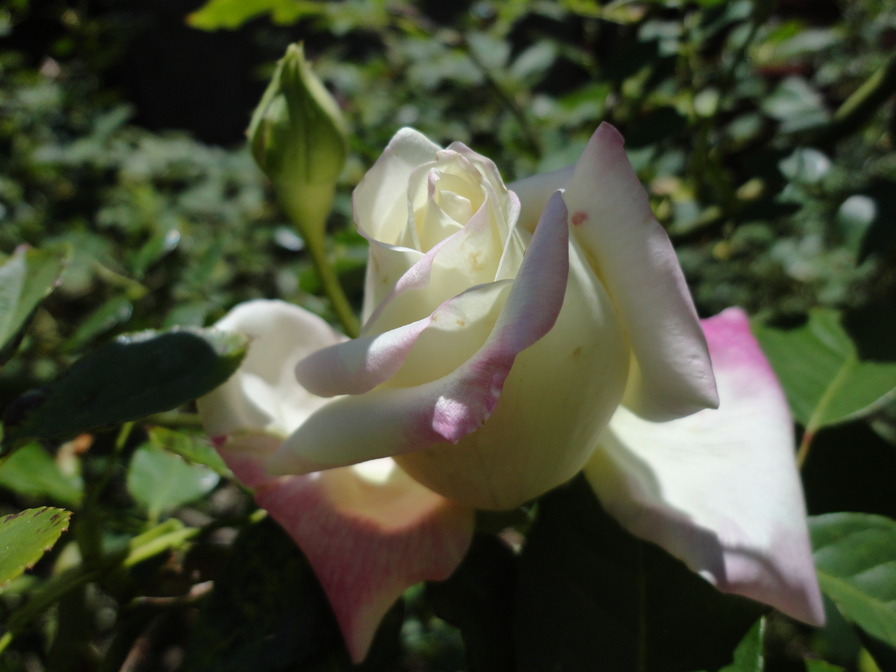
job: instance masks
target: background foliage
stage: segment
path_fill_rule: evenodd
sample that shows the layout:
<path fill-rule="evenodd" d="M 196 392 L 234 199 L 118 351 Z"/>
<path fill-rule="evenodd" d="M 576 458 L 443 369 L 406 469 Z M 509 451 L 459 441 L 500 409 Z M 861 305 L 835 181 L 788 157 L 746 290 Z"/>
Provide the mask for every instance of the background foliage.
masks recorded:
<path fill-rule="evenodd" d="M 225 0 L 143 3 L 102 0 L 9 0 L 0 11 L 0 269 L 0 396 L 8 456 L 0 468 L 0 514 L 31 513 L 0 521 L 0 543 L 22 547 L 22 559 L 2 557 L 0 611 L 6 624 L 0 670 L 350 670 L 326 603 L 301 556 L 273 524 L 261 518 L 201 436 L 189 400 L 215 385 L 239 360 L 244 343 L 216 341 L 200 329 L 240 300 L 279 296 L 332 318 L 301 247 L 244 146 L 242 133 L 275 59 L 297 38 L 339 101 L 351 129 L 352 150 L 330 222 L 332 259 L 350 296 L 359 302 L 366 249 L 350 224 L 350 192 L 399 126 L 411 124 L 441 144 L 460 140 L 495 160 L 507 181 L 573 162 L 599 120 L 614 122 L 674 242 L 702 316 L 736 303 L 756 316 L 755 329 L 784 384 L 801 434 L 800 454 L 822 586 L 830 600 L 829 626 L 816 632 L 774 614 L 760 623 L 755 606 L 717 595 L 662 553 L 624 535 L 608 520 L 577 530 L 575 511 L 599 506 L 577 482 L 510 520 L 483 517 L 471 556 L 449 583 L 412 589 L 386 620 L 364 670 L 545 670 L 553 660 L 565 670 L 858 670 L 896 670 L 896 406 L 896 112 L 896 7 L 886 0 L 749 0 L 653 1 L 527 0 L 461 2 Z M 179 355 L 204 353 L 190 386 L 173 389 L 134 347 L 174 337 Z M 633 614 L 618 581 L 618 568 L 658 580 L 653 602 Z M 489 534 L 512 524 L 530 533 L 525 553 L 516 556 Z M 581 562 L 559 577 L 549 561 L 560 552 Z M 651 656 L 645 657 L 643 623 L 651 623 Z M 109 409 L 110 376 L 122 405 Z M 114 335 L 153 331 L 109 346 Z M 615 537 L 612 551 L 587 540 Z M 556 632 L 558 612 L 573 631 Z"/>

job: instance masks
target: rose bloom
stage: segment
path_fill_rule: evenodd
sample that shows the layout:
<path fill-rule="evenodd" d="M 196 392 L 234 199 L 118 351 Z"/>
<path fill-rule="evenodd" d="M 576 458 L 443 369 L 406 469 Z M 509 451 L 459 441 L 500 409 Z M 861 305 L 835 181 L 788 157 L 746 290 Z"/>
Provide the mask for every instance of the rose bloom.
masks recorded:
<path fill-rule="evenodd" d="M 787 404 L 741 310 L 731 309 L 700 324 L 668 236 L 653 216 L 645 192 L 626 157 L 621 136 L 611 125 L 601 124 L 574 167 L 505 185 L 494 163 L 458 142 L 443 150 L 412 129 L 400 130 L 354 192 L 354 220 L 370 246 L 360 338 L 347 340 L 310 312 L 280 301 L 253 301 L 237 306 L 216 326 L 255 337 L 238 373 L 198 403 L 204 425 L 235 474 L 303 549 L 327 594 L 353 659 L 363 659 L 381 618 L 403 590 L 417 581 L 446 579 L 463 558 L 473 535 L 473 509 L 511 509 L 561 484 L 582 470 L 606 509 L 634 534 L 663 546 L 721 589 L 761 600 L 806 623 L 821 623 L 823 612 L 810 551 Z"/>

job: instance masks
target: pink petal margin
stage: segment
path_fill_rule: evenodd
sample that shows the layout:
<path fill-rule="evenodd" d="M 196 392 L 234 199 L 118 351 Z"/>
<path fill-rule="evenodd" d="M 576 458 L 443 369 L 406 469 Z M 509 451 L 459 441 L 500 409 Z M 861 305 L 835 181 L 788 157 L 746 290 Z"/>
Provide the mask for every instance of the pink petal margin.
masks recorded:
<path fill-rule="evenodd" d="M 602 123 L 592 136 L 575 167 L 564 196 L 569 210 L 573 234 L 594 262 L 595 271 L 603 282 L 625 326 L 633 354 L 633 367 L 623 403 L 646 420 L 664 421 L 716 406 L 718 399 L 706 346 L 685 279 L 668 236 L 654 216 L 646 193 L 626 155 L 622 135 L 610 124 Z"/>
<path fill-rule="evenodd" d="M 623 408 L 618 409 L 584 473 L 607 510 L 629 531 L 666 549 L 720 589 L 756 599 L 808 624 L 821 625 L 825 619 L 807 531 L 805 507 L 795 458 L 792 417 L 778 381 L 749 328 L 747 315 L 734 307 L 703 323 L 720 395 L 719 410 L 704 410 L 688 417 L 661 423 L 647 422 Z"/>
<path fill-rule="evenodd" d="M 432 493 L 399 470 L 389 482 L 382 485 L 366 481 L 351 467 L 304 475 L 273 478 L 267 475 L 264 464 L 265 457 L 275 450 L 280 440 L 274 437 L 255 436 L 250 440 L 255 450 L 246 450 L 246 443 L 237 438 L 238 447 L 228 449 L 228 444 L 218 450 L 239 480 L 254 489 L 256 500 L 300 547 L 313 569 L 334 612 L 352 661 L 358 663 L 365 658 L 381 620 L 405 589 L 421 581 L 446 580 L 460 563 L 468 550 L 473 534 L 474 512 Z"/>
<path fill-rule="evenodd" d="M 569 244 L 566 208 L 558 192 L 549 200 L 499 318 L 486 343 L 464 364 L 447 376 L 415 387 L 392 389 L 375 389 L 365 394 L 337 398 L 314 413 L 289 437 L 267 465 L 272 474 L 301 474 L 423 449 L 441 442 L 455 443 L 484 424 L 497 406 L 506 380 L 517 355 L 547 334 L 555 323 L 565 296 L 569 270 Z M 406 339 L 396 339 L 391 345 L 402 350 L 408 346 Z M 392 361 L 386 352 L 376 355 L 381 362 Z"/>

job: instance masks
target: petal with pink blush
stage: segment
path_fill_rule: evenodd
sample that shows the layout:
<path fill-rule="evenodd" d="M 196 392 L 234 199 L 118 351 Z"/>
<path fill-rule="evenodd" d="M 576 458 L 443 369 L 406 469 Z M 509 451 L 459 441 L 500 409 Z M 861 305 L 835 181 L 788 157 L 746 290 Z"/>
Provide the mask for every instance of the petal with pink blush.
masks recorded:
<path fill-rule="evenodd" d="M 811 624 L 823 623 L 824 614 L 809 543 L 804 502 L 794 454 L 793 427 L 787 403 L 772 370 L 751 333 L 746 315 L 740 309 L 731 309 L 703 322 L 719 390 L 719 410 L 704 410 L 684 418 L 660 423 L 647 422 L 621 407 L 611 421 L 584 473 L 607 510 L 635 535 L 657 543 L 721 589 L 761 601 L 793 617 Z"/>
<path fill-rule="evenodd" d="M 640 416 L 653 421 L 667 420 L 717 405 L 718 400 L 706 345 L 685 280 L 668 236 L 654 217 L 645 192 L 625 154 L 623 138 L 616 129 L 604 122 L 595 132 L 575 167 L 564 194 L 574 235 L 592 260 L 595 272 L 604 284 L 625 326 L 633 354 L 630 380 L 623 403 Z"/>
<path fill-rule="evenodd" d="M 248 352 L 239 369 L 225 383 L 197 401 L 204 429 L 209 436 L 217 436 L 245 430 L 266 431 L 285 436 L 297 427 L 314 411 L 327 402 L 296 384 L 294 374 L 294 364 L 318 350 L 342 341 L 346 338 L 332 329 L 324 320 L 301 308 L 281 301 L 255 300 L 238 305 L 215 325 L 216 329 L 246 334 L 253 337 Z"/>
<path fill-rule="evenodd" d="M 565 207 L 558 193 L 550 201 L 494 328 L 485 343 L 471 358 L 443 377 L 414 387 L 375 389 L 363 395 L 339 398 L 319 410 L 291 435 L 269 465 L 274 473 L 304 473 L 417 450 L 445 441 L 455 442 L 482 426 L 497 404 L 507 376 L 517 355 L 543 337 L 554 324 L 563 302 L 568 276 L 568 236 Z"/>
<path fill-rule="evenodd" d="M 300 384 L 313 393 L 326 397 L 349 394 L 355 395 L 364 394 L 389 380 L 389 387 L 414 385 L 447 375 L 472 356 L 487 338 L 513 285 L 509 281 L 474 287 L 448 300 L 425 318 L 380 334 L 361 337 L 320 350 L 299 362 L 295 373 Z M 423 379 L 409 385 L 406 381 L 415 377 L 407 368 L 416 368 Z M 412 351 L 415 356 L 408 361 Z M 415 364 L 422 357 L 425 361 Z"/>
<path fill-rule="evenodd" d="M 440 497 L 412 480 L 390 459 L 300 476 L 264 477 L 264 458 L 276 449 L 276 442 L 255 438 L 252 450 L 245 444 L 233 451 L 226 445 L 220 452 L 237 477 L 254 488 L 256 501 L 288 533 L 304 553 L 326 593 L 354 663 L 364 659 L 381 620 L 404 590 L 420 581 L 446 580 L 465 556 L 473 535 L 474 511 Z"/>

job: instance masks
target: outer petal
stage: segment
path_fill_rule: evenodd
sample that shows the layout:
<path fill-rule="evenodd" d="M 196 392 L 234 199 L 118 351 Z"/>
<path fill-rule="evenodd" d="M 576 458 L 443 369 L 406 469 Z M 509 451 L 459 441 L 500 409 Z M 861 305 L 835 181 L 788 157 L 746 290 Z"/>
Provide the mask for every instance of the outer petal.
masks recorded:
<path fill-rule="evenodd" d="M 447 497 L 484 509 L 506 509 L 515 507 L 568 480 L 582 469 L 622 397 L 628 369 L 628 350 L 612 304 L 583 257 L 578 245 L 571 242 L 569 277 L 562 309 L 551 331 L 516 357 L 497 406 L 483 427 L 453 444 L 440 443 L 429 448 L 396 456 L 396 461 L 417 481 Z"/>
<path fill-rule="evenodd" d="M 239 369 L 229 380 L 197 402 L 205 430 L 212 437 L 245 430 L 266 431 L 286 436 L 327 401 L 310 393 L 296 383 L 293 370 L 296 363 L 317 350 L 346 340 L 321 319 L 299 307 L 281 301 L 255 300 L 238 305 L 214 326 L 218 329 L 248 334 L 255 339 Z"/>
<path fill-rule="evenodd" d="M 366 655 L 381 619 L 406 588 L 423 580 L 443 580 L 449 577 L 467 552 L 473 533 L 474 511 L 446 500 L 413 481 L 390 459 L 300 476 L 273 478 L 267 475 L 263 461 L 278 447 L 279 440 L 268 437 L 246 437 L 224 447 L 220 452 L 239 479 L 255 489 L 256 501 L 287 531 L 308 559 L 329 600 L 354 663 L 360 662 Z"/>
<path fill-rule="evenodd" d="M 215 326 L 256 336 L 239 370 L 224 385 L 198 401 L 206 431 L 217 437 L 220 452 L 241 483 L 254 490 L 257 502 L 288 532 L 307 556 L 328 597 L 353 660 L 360 661 L 365 656 L 380 620 L 404 589 L 422 580 L 446 579 L 465 556 L 473 532 L 473 511 L 444 499 L 415 482 L 390 460 L 320 473 L 279 478 L 269 476 L 266 463 L 282 444 L 282 438 L 330 400 L 316 397 L 297 384 L 293 374 L 294 363 L 314 351 L 344 339 L 315 315 L 280 301 L 253 301 L 238 306 Z"/>
<path fill-rule="evenodd" d="M 665 423 L 649 423 L 620 407 L 586 468 L 586 475 L 607 510 L 634 534 L 661 545 L 723 590 L 741 594 L 771 605 L 789 615 L 812 624 L 823 622 L 823 611 L 806 528 L 804 503 L 794 457 L 792 422 L 786 401 L 771 368 L 749 330 L 746 316 L 740 309 L 730 309 L 703 322 L 722 400 L 719 408 Z"/>
<path fill-rule="evenodd" d="M 427 317 L 380 334 L 360 337 L 316 352 L 297 364 L 296 373 L 299 383 L 320 396 L 353 395 L 363 394 L 388 381 L 391 388 L 409 376 L 401 369 L 412 353 L 427 360 L 412 367 L 425 374 L 423 382 L 447 375 L 459 367 L 486 341 L 512 286 L 510 281 L 473 287 L 445 302 Z M 443 332 L 443 338 L 437 338 L 436 332 Z"/>
<path fill-rule="evenodd" d="M 560 311 L 567 283 L 568 264 L 568 243 L 565 206 L 558 194 L 551 200 L 515 281 L 497 323 L 485 343 L 475 355 L 449 374 L 420 386 L 395 389 L 378 389 L 362 395 L 338 399 L 310 418 L 291 436 L 271 462 L 271 469 L 277 473 L 303 473 L 421 449 L 442 441 L 455 442 L 481 427 L 494 410 L 516 356 L 550 331 Z"/>
<path fill-rule="evenodd" d="M 556 182 L 566 180 L 564 198 L 568 207 L 574 236 L 586 251 L 620 315 L 632 348 L 633 358 L 629 382 L 623 402 L 633 411 L 646 419 L 657 421 L 680 417 L 704 408 L 717 406 L 718 401 L 706 346 L 684 278 L 668 236 L 653 216 L 647 196 L 625 154 L 623 138 L 613 126 L 603 123 L 594 134 L 570 176 L 567 169 L 510 185 L 521 196 L 523 217 L 531 216 L 533 205 Z"/>

